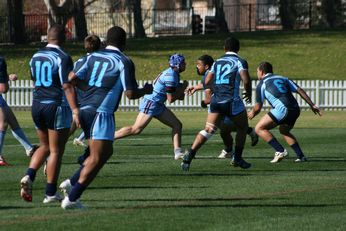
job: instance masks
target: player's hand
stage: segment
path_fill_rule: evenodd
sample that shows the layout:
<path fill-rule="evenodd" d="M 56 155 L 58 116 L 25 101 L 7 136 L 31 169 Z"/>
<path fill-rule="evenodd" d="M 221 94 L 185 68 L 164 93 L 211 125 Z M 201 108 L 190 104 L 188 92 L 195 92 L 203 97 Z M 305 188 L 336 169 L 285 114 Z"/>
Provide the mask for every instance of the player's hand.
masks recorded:
<path fill-rule="evenodd" d="M 203 100 L 201 102 L 201 107 L 203 108 L 207 108 L 208 104 Z"/>
<path fill-rule="evenodd" d="M 252 111 L 254 110 L 252 110 L 248 112 L 247 115 L 249 120 L 253 119 L 255 116 L 254 112 Z"/>
<path fill-rule="evenodd" d="M 9 80 L 12 81 L 16 81 L 18 78 L 16 74 L 10 74 L 9 76 Z"/>
<path fill-rule="evenodd" d="M 319 114 L 317 115 L 322 116 L 322 114 L 320 110 L 316 105 L 312 105 L 311 108 L 314 113 L 315 114 Z"/>
<path fill-rule="evenodd" d="M 251 93 L 244 92 L 242 95 L 243 95 L 243 98 L 247 104 L 250 104 L 251 102 Z"/>
<path fill-rule="evenodd" d="M 152 84 L 146 83 L 145 84 L 143 88 L 146 95 L 147 94 L 151 94 L 153 90 L 153 88 Z"/>
<path fill-rule="evenodd" d="M 79 128 L 81 127 L 79 119 L 79 109 L 77 108 L 76 110 L 75 108 L 72 112 L 72 118 L 74 123 L 75 123 L 78 128 Z"/>
<path fill-rule="evenodd" d="M 193 85 L 192 87 L 188 87 L 185 91 L 185 93 L 186 93 L 190 96 L 194 94 L 196 91 L 195 87 Z"/>

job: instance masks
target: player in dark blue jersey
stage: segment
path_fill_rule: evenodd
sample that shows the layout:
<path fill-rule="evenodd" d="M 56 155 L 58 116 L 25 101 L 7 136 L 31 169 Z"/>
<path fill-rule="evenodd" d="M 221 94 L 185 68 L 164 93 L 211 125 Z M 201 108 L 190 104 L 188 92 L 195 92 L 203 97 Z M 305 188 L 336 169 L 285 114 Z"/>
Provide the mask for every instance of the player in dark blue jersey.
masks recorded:
<path fill-rule="evenodd" d="M 71 57 L 63 51 L 61 47 L 65 41 L 65 27 L 55 24 L 48 31 L 48 45 L 34 54 L 30 62 L 31 75 L 35 86 L 33 95 L 32 112 L 33 119 L 40 142 L 40 146 L 36 151 L 31 160 L 25 175 L 21 181 L 21 196 L 26 201 L 32 201 L 32 187 L 37 171 L 49 156 L 47 163 L 47 180 L 45 196 L 43 203 L 58 202 L 62 200 L 57 190 L 57 185 L 63 153 L 68 136 L 72 118 L 71 110 L 66 101 L 66 97 L 71 97 L 70 95 L 73 90 L 73 86 L 68 81 L 68 73 L 72 70 L 73 64 Z"/>
<path fill-rule="evenodd" d="M 269 113 L 263 116 L 257 124 L 255 128 L 257 134 L 272 147 L 276 151 L 273 159 L 270 163 L 279 163 L 284 157 L 288 156 L 287 150 L 280 144 L 269 130 L 279 126 L 279 130 L 286 142 L 290 145 L 297 155 L 295 162 L 303 162 L 307 161 L 294 135 L 290 132 L 294 125 L 300 114 L 300 109 L 298 104 L 292 93 L 294 92 L 299 94 L 309 105 L 314 113 L 321 116 L 321 113 L 319 109 L 311 100 L 304 90 L 291 80 L 285 77 L 273 74 L 273 68 L 271 64 L 267 62 L 261 62 L 257 69 L 257 76 L 260 81 L 256 89 L 256 103 L 252 110 L 248 112 L 248 118 L 253 119 L 261 110 L 264 100 L 268 101 L 272 108 Z"/>
<path fill-rule="evenodd" d="M 170 56 L 169 63 L 169 68 L 166 69 L 157 76 L 153 83 L 153 90 L 152 94 L 145 95 L 140 104 L 139 109 L 140 111 L 134 124 L 120 129 L 114 135 L 115 139 L 120 139 L 132 135 L 140 134 L 154 117 L 164 124 L 172 128 L 172 136 L 174 155 L 175 160 L 182 158 L 183 154 L 181 147 L 181 142 L 182 124 L 180 121 L 170 109 L 166 107 L 165 102 L 167 101 L 171 103 L 177 100 L 183 100 L 185 95 L 184 92 L 187 86 L 187 80 L 182 85 L 180 82 L 180 73 L 185 71 L 186 65 L 184 56 L 180 54 L 175 54 Z"/>
<path fill-rule="evenodd" d="M 245 169 L 250 167 L 252 165 L 245 161 L 242 157 L 243 148 L 245 143 L 248 126 L 248 121 L 246 115 L 246 110 L 243 102 L 239 94 L 240 81 L 242 80 L 244 84 L 245 94 L 245 99 L 247 102 L 251 101 L 251 80 L 248 71 L 248 66 L 245 60 L 238 56 L 237 51 L 238 53 L 240 47 L 239 42 L 236 38 L 230 37 L 225 40 L 224 49 L 226 53 L 224 55 L 214 62 L 213 66 L 207 76 L 205 82 L 207 85 L 212 83 L 213 93 L 210 105 L 210 111 L 208 114 L 205 129 L 200 131 L 188 152 L 184 156 L 181 166 L 184 171 L 188 171 L 192 160 L 196 154 L 197 150 L 215 133 L 221 122 L 226 117 L 230 117 L 237 129 L 234 156 L 234 160 L 232 160 L 231 164 Z"/>
<path fill-rule="evenodd" d="M 13 112 L 4 99 L 1 94 L 5 93 L 9 90 L 9 86 L 8 81 L 17 81 L 17 74 L 12 74 L 8 75 L 7 70 L 7 66 L 6 62 L 4 58 L 0 56 L 0 166 L 8 166 L 8 164 L 5 160 L 3 156 L 3 150 L 4 140 L 8 126 L 9 124 L 11 128 L 13 136 L 17 139 L 26 150 L 26 155 L 31 156 L 37 148 L 37 146 L 30 143 L 25 135 L 18 122 Z"/>
<path fill-rule="evenodd" d="M 74 119 L 77 124 L 81 126 L 84 132 L 90 148 L 90 154 L 81 166 L 70 179 L 66 180 L 60 184 L 60 188 L 64 191 L 65 197 L 61 204 L 62 209 L 74 209 L 83 207 L 79 199 L 83 192 L 96 176 L 99 171 L 111 156 L 113 152 L 113 144 L 115 128 L 115 124 L 114 113 L 117 109 L 121 98 L 122 92 L 125 91 L 125 95 L 130 99 L 138 98 L 153 91 L 151 85 L 147 84 L 143 88 L 139 88 L 135 76 L 135 68 L 133 62 L 123 53 L 126 43 L 126 32 L 120 27 L 116 26 L 109 29 L 107 33 L 107 47 L 103 50 L 98 51 L 88 55 L 83 65 L 78 69 L 70 73 L 69 78 L 72 82 L 79 82 L 84 83 L 84 91 L 80 100 L 79 110 L 76 105 L 76 99 L 70 99 L 69 102 L 74 114 Z"/>
<path fill-rule="evenodd" d="M 204 90 L 205 98 L 201 102 L 201 107 L 206 108 L 208 104 L 210 104 L 212 93 L 212 86 L 206 86 L 205 81 L 206 76 L 208 75 L 209 71 L 213 64 L 214 60 L 211 56 L 207 55 L 203 55 L 198 58 L 196 67 L 197 71 L 197 74 L 202 76 L 201 82 L 195 86 L 188 87 L 189 96 L 195 93 L 195 91 Z M 217 157 L 221 159 L 226 158 L 232 158 L 233 143 L 233 139 L 230 135 L 232 131 L 235 131 L 235 127 L 232 122 L 230 118 L 226 116 L 222 122 L 220 128 L 220 134 L 223 140 L 225 147 Z M 252 127 L 248 127 L 247 133 L 251 139 L 251 145 L 254 146 L 258 143 L 258 136 Z"/>

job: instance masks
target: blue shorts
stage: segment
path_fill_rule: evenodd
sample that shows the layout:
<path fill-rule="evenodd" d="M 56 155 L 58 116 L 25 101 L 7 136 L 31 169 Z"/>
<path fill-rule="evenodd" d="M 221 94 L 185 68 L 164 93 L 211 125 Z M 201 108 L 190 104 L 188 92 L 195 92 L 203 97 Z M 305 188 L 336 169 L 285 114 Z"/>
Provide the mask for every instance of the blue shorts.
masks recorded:
<path fill-rule="evenodd" d="M 156 117 L 160 116 L 166 109 L 166 105 L 161 103 L 156 103 L 155 101 L 149 100 L 144 98 L 141 102 L 139 107 L 139 111 L 145 114 L 147 114 L 151 116 Z"/>
<path fill-rule="evenodd" d="M 300 115 L 300 110 L 286 110 L 286 111 L 283 115 L 282 113 L 278 114 L 273 110 L 271 110 L 268 114 L 273 120 L 276 124 L 280 125 L 281 124 L 286 124 L 293 127 L 296 121 Z"/>
<path fill-rule="evenodd" d="M 99 112 L 87 110 L 80 110 L 79 117 L 81 125 L 82 128 L 85 134 L 85 138 L 87 139 L 98 140 L 109 140 L 113 141 L 114 139 L 115 126 L 114 113 Z"/>
<path fill-rule="evenodd" d="M 226 117 L 233 117 L 240 114 L 241 113 L 246 109 L 243 102 L 242 101 L 234 100 L 236 101 L 217 102 L 211 102 L 209 112 L 213 113 L 217 113 L 221 114 Z"/>
<path fill-rule="evenodd" d="M 32 117 L 35 125 L 37 129 L 43 130 L 48 129 L 54 130 L 58 130 L 71 127 L 72 119 L 72 114 L 71 110 L 69 106 L 60 106 L 52 104 L 45 104 L 34 101 L 32 105 Z"/>

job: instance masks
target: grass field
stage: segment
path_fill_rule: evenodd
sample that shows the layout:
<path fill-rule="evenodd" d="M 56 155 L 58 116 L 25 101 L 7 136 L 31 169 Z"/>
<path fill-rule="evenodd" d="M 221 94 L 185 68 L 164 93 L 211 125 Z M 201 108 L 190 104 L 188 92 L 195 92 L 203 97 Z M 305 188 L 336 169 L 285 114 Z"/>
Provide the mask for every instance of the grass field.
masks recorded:
<path fill-rule="evenodd" d="M 345 130 L 346 126 L 344 112 L 327 112 L 320 118 L 309 112 L 303 112 L 293 132 L 299 138 L 300 143 L 310 161 L 302 164 L 293 164 L 294 154 L 289 147 L 290 158 L 274 165 L 269 163 L 273 155 L 273 150 L 261 140 L 256 147 L 251 147 L 248 140 L 245 148 L 244 157 L 253 164 L 252 168 L 245 170 L 231 167 L 228 160 L 221 160 L 216 158 L 223 146 L 218 134 L 202 148 L 193 162 L 189 173 L 185 173 L 180 170 L 180 161 L 174 161 L 172 151 L 169 130 L 154 120 L 141 135 L 117 141 L 114 145 L 115 154 L 83 195 L 82 200 L 87 209 L 83 211 L 63 211 L 58 204 L 43 205 L 42 201 L 44 193 L 45 181 L 42 171 L 38 172 L 37 179 L 34 186 L 33 203 L 26 203 L 19 197 L 19 181 L 27 168 L 28 160 L 23 150 L 8 131 L 4 152 L 12 167 L 0 167 L 1 197 L 0 212 L 0 230 L 48 230 L 96 230 L 321 230 L 346 230 L 346 183 Z M 183 139 L 183 146 L 188 147 L 196 134 L 204 125 L 206 110 L 193 112 L 175 112 L 184 124 Z M 71 175 L 78 167 L 75 161 L 82 148 L 73 146 L 70 138 L 63 161 L 61 180 Z M 21 111 L 16 113 L 28 137 L 33 141 L 37 141 L 29 113 Z M 135 112 L 116 112 L 118 127 L 131 124 L 136 116 Z M 251 122 L 251 126 L 255 124 L 256 120 Z"/>
<path fill-rule="evenodd" d="M 252 78 L 256 79 L 256 68 L 259 63 L 265 60 L 271 62 L 274 67 L 274 72 L 296 79 L 346 80 L 346 58 L 345 54 L 346 46 L 346 30 L 317 31 L 309 30 L 304 31 L 276 31 L 241 33 L 234 33 L 235 36 L 240 39 L 241 47 L 239 54 L 249 62 L 249 71 Z M 196 73 L 195 64 L 197 58 L 206 53 L 211 55 L 215 58 L 220 57 L 223 53 L 223 45 L 224 39 L 230 34 L 216 34 L 218 35 L 178 37 L 135 39 L 129 39 L 126 52 L 133 60 L 136 66 L 136 73 L 137 79 L 150 80 L 154 79 L 159 73 L 167 67 L 168 56 L 176 52 L 183 53 L 186 57 L 187 67 L 186 71 L 182 74 L 182 78 L 188 80 L 199 79 Z M 32 45 L 0 46 L 0 54 L 4 55 L 8 62 L 8 66 L 9 72 L 16 72 L 21 79 L 29 79 L 29 71 L 28 64 L 30 59 L 36 50 L 46 44 L 30 44 Z M 75 62 L 81 56 L 85 54 L 82 43 L 67 43 L 65 49 L 72 57 Z"/>

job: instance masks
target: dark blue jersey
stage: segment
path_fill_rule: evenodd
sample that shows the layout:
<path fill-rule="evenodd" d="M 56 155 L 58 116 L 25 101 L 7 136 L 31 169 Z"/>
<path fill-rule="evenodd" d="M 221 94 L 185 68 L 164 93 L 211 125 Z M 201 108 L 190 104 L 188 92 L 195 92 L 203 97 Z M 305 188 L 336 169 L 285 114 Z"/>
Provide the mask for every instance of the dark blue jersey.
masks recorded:
<path fill-rule="evenodd" d="M 135 68 L 133 62 L 121 52 L 112 47 L 108 48 L 93 53 L 85 57 L 84 64 L 74 71 L 78 78 L 86 83 L 87 88 L 84 92 L 80 102 L 80 109 L 86 109 L 95 110 L 98 112 L 104 112 L 113 113 L 117 108 L 121 99 L 122 92 L 128 90 L 136 90 L 138 87 L 135 77 Z"/>
<path fill-rule="evenodd" d="M 295 98 L 292 94 L 292 92 L 297 92 L 298 86 L 292 81 L 285 77 L 271 74 L 267 74 L 259 83 L 256 89 L 256 103 L 260 103 L 263 104 L 265 98 L 273 108 L 281 111 L 288 109 L 289 110 L 299 110 L 299 106 Z"/>
<path fill-rule="evenodd" d="M 238 100 L 240 99 L 239 90 L 241 78 L 240 75 L 240 71 L 248 69 L 248 65 L 246 61 L 238 56 L 235 52 L 227 52 L 227 53 L 214 62 L 210 72 L 214 74 L 213 85 L 213 102 L 220 102 L 231 101 L 236 99 Z"/>
<path fill-rule="evenodd" d="M 7 70 L 7 66 L 6 62 L 4 58 L 0 56 L 0 83 L 7 83 L 9 81 L 8 76 Z"/>
<path fill-rule="evenodd" d="M 33 56 L 30 62 L 31 76 L 34 83 L 35 87 L 33 95 L 33 99 L 41 103 L 62 105 L 60 104 L 67 104 L 62 87 L 63 84 L 68 82 L 68 75 L 73 67 L 73 63 L 71 57 L 62 50 L 57 46 L 48 44 L 47 46 L 41 49 L 36 53 Z"/>

